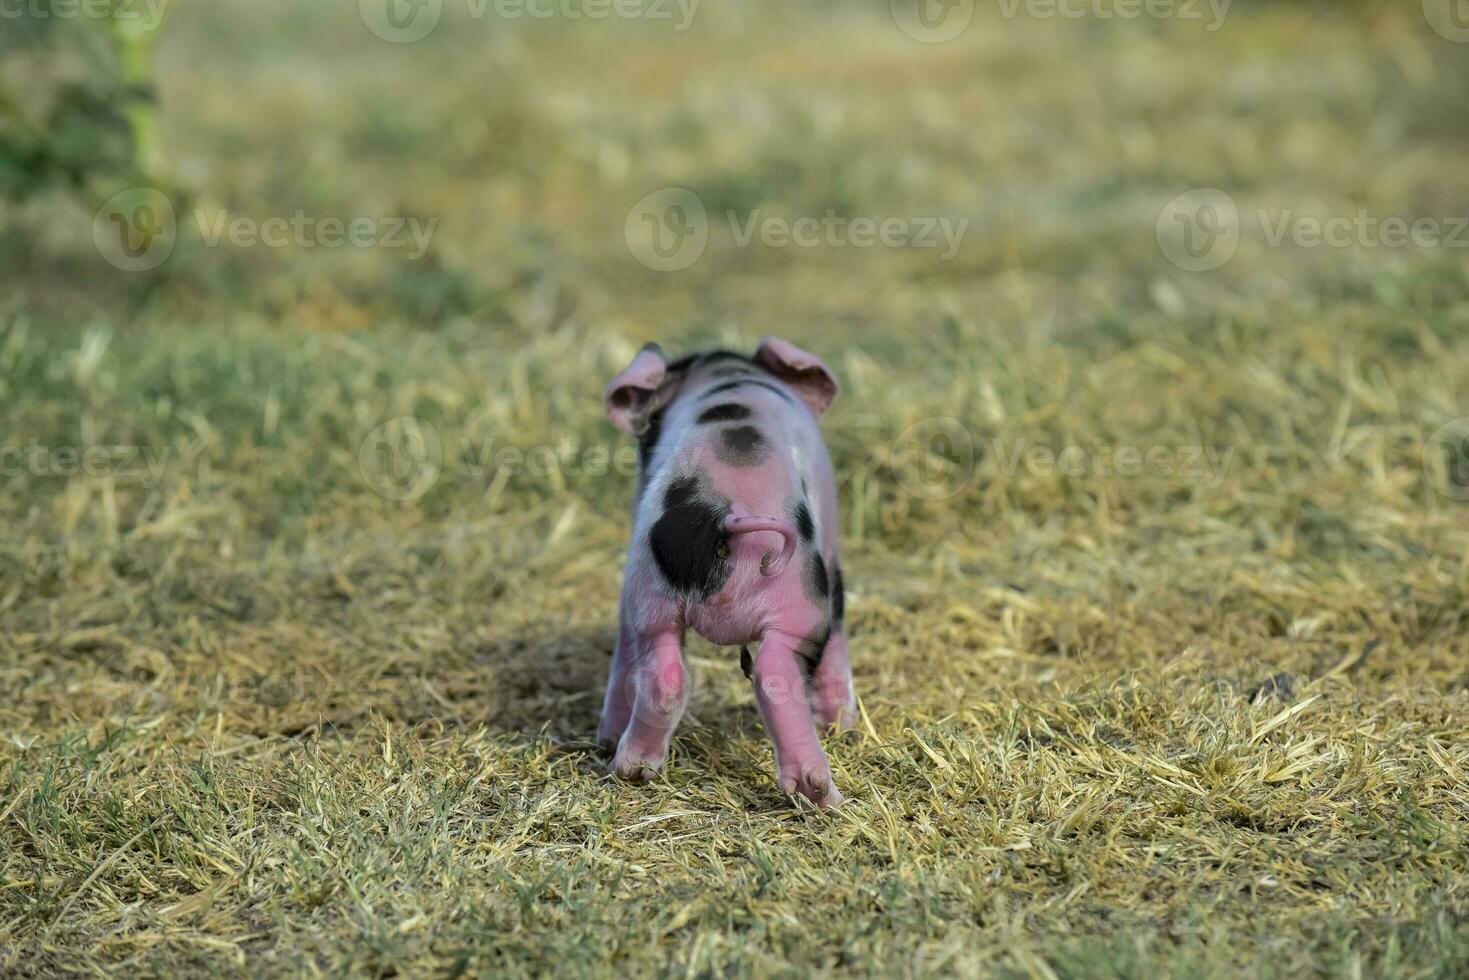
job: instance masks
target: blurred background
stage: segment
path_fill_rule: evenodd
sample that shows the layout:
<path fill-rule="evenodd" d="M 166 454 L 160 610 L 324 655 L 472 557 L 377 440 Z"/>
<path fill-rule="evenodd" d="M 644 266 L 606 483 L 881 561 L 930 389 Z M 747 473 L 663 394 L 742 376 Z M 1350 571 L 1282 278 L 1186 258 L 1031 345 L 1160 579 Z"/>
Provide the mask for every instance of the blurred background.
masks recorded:
<path fill-rule="evenodd" d="M 1033 0 L 824 4 L 703 3 L 692 0 L 478 0 L 352 0 L 222 7 L 188 0 L 26 0 L 4 15 L 3 257 L 9 303 L 68 323 L 96 319 L 225 327 L 256 319 L 296 330 L 439 329 L 472 319 L 486 335 L 580 323 L 658 333 L 779 316 L 793 325 L 838 323 L 865 339 L 934 312 L 940 301 L 1047 337 L 1136 314 L 1180 315 L 1222 302 L 1295 302 L 1454 262 L 1424 248 L 1270 249 L 1256 215 L 1449 217 L 1464 210 L 1461 178 L 1469 65 L 1451 2 L 1435 30 L 1434 3 L 1159 0 L 1155 12 L 1131 0 Z M 725 212 L 739 216 L 968 219 L 960 249 L 738 246 Z M 1155 220 L 1174 196 L 1204 186 L 1227 191 L 1244 217 L 1240 253 L 1205 279 L 1180 275 L 1155 242 Z M 707 251 L 676 275 L 655 274 L 630 254 L 623 223 L 641 199 L 669 186 L 693 191 L 712 217 Z M 146 274 L 119 275 L 93 244 L 93 217 L 116 192 L 142 187 L 159 191 L 173 207 L 160 239 L 171 252 Z M 312 220 L 414 218 L 433 228 L 426 247 L 400 247 L 380 228 L 370 244 L 322 245 L 319 234 L 289 234 L 274 248 L 208 234 L 221 214 L 258 224 L 300 213 Z"/>
<path fill-rule="evenodd" d="M 249 527 L 289 516 L 456 514 L 462 519 L 623 513 L 632 480 L 556 467 L 544 478 L 496 465 L 495 447 L 628 450 L 599 419 L 600 386 L 649 338 L 675 350 L 783 333 L 835 362 L 849 393 L 829 420 L 852 537 L 906 553 L 949 540 L 992 545 L 1076 515 L 1115 534 L 1137 514 L 1208 514 L 1268 544 L 1342 531 L 1333 521 L 1302 523 L 1300 496 L 1335 487 L 1329 508 L 1364 506 L 1363 489 L 1432 509 L 1461 495 L 1466 251 L 1469 49 L 1458 3 L 1032 0 L 831 4 L 697 3 L 693 0 L 373 0 L 220 6 L 183 0 L 28 0 L 5 10 L 0 66 L 0 264 L 6 425 L 41 444 L 151 447 L 174 457 L 154 491 L 225 480 L 211 501 Z M 29 461 L 9 473 L 13 500 L 64 493 L 107 550 L 148 498 L 138 481 L 110 483 L 108 510 L 83 501 L 97 486 L 57 479 Z M 1121 479 L 1105 461 L 1120 446 L 1161 450 L 1170 462 Z M 1036 446 L 1053 455 L 1074 446 L 1091 460 L 1070 474 L 1024 455 Z M 374 481 L 412 478 L 420 456 L 434 468 L 429 484 L 391 490 L 386 511 Z"/>
<path fill-rule="evenodd" d="M 986 843 L 964 866 L 1032 914 L 1034 954 L 1124 927 L 1166 948 L 1217 927 L 1195 964 L 1242 969 L 1256 886 L 1202 896 L 1194 889 L 1231 860 L 1271 882 L 1269 931 L 1305 935 L 1280 968 L 1431 946 L 1374 928 L 1446 909 L 1462 935 L 1464 893 L 1416 814 L 1462 833 L 1463 715 L 1469 639 L 1469 11 L 1462 0 L 807 0 L 0 0 L 0 728 L 15 817 L 1 898 L 58 969 L 85 970 L 96 931 L 154 893 L 95 862 L 196 804 L 219 820 L 211 840 L 245 841 L 226 859 L 170 836 L 171 902 L 210 886 L 212 861 L 271 860 L 272 899 L 223 898 L 205 933 L 229 939 L 296 928 L 297 902 L 347 931 L 290 940 L 330 971 L 445 964 L 442 944 L 329 901 L 340 868 L 377 867 L 327 828 L 303 857 L 298 820 L 241 829 L 234 804 L 201 803 L 201 778 L 263 789 L 287 813 L 322 812 L 321 785 L 350 813 L 383 801 L 383 746 L 433 772 L 444 728 L 490 733 L 474 750 L 516 788 L 548 784 L 565 799 L 639 801 L 602 782 L 590 750 L 628 529 L 634 450 L 602 418 L 601 389 L 648 339 L 675 353 L 781 334 L 825 358 L 844 386 L 824 424 L 838 474 L 858 685 L 876 740 L 836 754 L 841 785 L 859 800 L 903 793 L 934 752 L 889 764 L 910 729 L 944 753 L 996 739 L 956 794 L 1022 803 L 954 805 L 941 839 Z M 767 748 L 729 652 L 693 643 L 696 690 L 671 794 L 714 772 L 751 813 L 781 805 L 761 779 Z M 1168 761 L 1075 807 L 1053 789 L 1079 743 Z M 1283 849 L 1349 865 L 1363 899 L 1318 928 L 1320 870 L 1273 865 L 1253 835 L 1303 828 Z M 1165 868 L 1112 851 L 1186 769 L 1217 795 L 1168 797 L 1178 860 Z M 1266 764 L 1251 712 L 1284 710 L 1312 683 L 1337 700 L 1290 723 L 1328 748 Z M 1012 843 L 1074 832 L 1084 809 L 1105 858 L 1083 886 Z M 147 916 L 165 947 L 122 946 L 159 970 L 209 960 L 174 919 Z M 885 919 L 854 926 L 851 947 L 877 964 L 920 934 Z M 448 845 L 425 863 L 425 916 L 464 900 Z M 543 934 L 521 962 L 555 968 L 612 939 Z M 673 891 L 709 885 L 655 848 L 638 856 Z M 790 924 L 786 956 L 822 962 L 829 941 Z M 1013 914 L 986 908 L 973 927 L 991 938 Z M 33 947 L 0 941 L 0 972 Z M 46 881 L 100 883 L 79 901 Z M 535 875 L 573 861 L 560 851 L 535 857 Z M 955 914 L 952 891 L 912 900 Z M 795 895 L 785 918 L 806 921 L 812 897 Z M 1450 973 L 1463 959 L 1428 959 L 1421 974 Z M 1411 783 L 1420 810 L 1387 793 Z"/>

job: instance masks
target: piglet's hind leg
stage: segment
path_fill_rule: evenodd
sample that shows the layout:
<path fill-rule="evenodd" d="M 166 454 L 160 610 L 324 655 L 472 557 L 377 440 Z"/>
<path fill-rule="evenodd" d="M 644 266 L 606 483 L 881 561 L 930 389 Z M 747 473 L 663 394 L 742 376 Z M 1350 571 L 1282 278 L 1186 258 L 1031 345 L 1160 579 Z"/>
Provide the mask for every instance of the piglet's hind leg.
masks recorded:
<path fill-rule="evenodd" d="M 628 688 L 632 705 L 631 717 L 621 737 L 612 766 L 619 776 L 635 780 L 650 778 L 665 768 L 669 742 L 688 701 L 687 678 L 682 658 L 682 636 L 673 630 L 636 638 L 636 647 L 624 686 Z"/>
<path fill-rule="evenodd" d="M 856 725 L 857 716 L 851 669 L 844 632 L 837 628 L 829 637 L 820 662 L 813 675 L 812 682 L 817 718 L 823 727 L 834 727 L 839 731 L 844 731 Z"/>
<path fill-rule="evenodd" d="M 774 744 L 778 784 L 783 792 L 792 795 L 798 793 L 821 807 L 834 807 L 843 803 L 843 797 L 833 784 L 828 760 L 818 738 L 807 692 L 807 679 L 797 651 L 800 640 L 771 630 L 763 639 L 753 665 L 753 683 L 761 713 Z"/>
<path fill-rule="evenodd" d="M 614 751 L 632 715 L 634 693 L 629 682 L 629 669 L 633 656 L 634 650 L 630 632 L 624 622 L 620 627 L 610 666 L 606 692 L 597 734 L 598 745 L 606 752 Z"/>

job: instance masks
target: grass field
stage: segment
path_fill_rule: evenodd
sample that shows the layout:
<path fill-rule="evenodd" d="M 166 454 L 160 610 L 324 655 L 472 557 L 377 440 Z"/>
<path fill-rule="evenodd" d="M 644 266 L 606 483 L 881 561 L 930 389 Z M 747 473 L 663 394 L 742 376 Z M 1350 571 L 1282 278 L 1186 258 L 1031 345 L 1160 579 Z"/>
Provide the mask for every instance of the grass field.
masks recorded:
<path fill-rule="evenodd" d="M 886 4 L 704 4 L 691 20 L 473 17 L 453 3 L 423 41 L 389 44 L 366 30 L 354 4 L 176 4 L 158 43 L 160 148 L 176 225 L 170 257 L 151 273 L 120 272 L 92 246 L 94 203 L 59 193 L 0 211 L 0 896 L 0 975 L 799 975 L 1448 977 L 1469 974 L 1469 505 L 1459 428 L 1469 416 L 1469 250 L 1446 243 L 1320 245 L 1271 230 L 1300 218 L 1453 219 L 1469 216 L 1469 48 L 1433 33 L 1418 3 L 1238 4 L 1223 20 L 1008 17 L 986 5 L 953 41 L 925 44 L 900 31 Z M 845 386 L 825 424 L 841 491 L 859 730 L 827 742 L 846 806 L 826 814 L 781 796 L 751 693 L 732 651 L 690 643 L 694 693 L 665 777 L 644 786 L 612 780 L 592 744 L 610 650 L 633 484 L 626 444 L 601 415 L 601 389 L 642 344 L 746 346 L 778 332 L 825 356 Z M 434 227 L 427 250 L 208 243 L 218 214 L 263 220 L 409 216 Z M 740 243 L 749 221 L 968 219 L 957 248 Z M 1158 238 L 1171 200 L 1198 188 L 1220 188 L 1239 211 L 1238 251 L 1206 272 Z M 649 269 L 636 206 L 661 188 L 686 188 L 707 211 L 707 248 L 685 269 Z"/>

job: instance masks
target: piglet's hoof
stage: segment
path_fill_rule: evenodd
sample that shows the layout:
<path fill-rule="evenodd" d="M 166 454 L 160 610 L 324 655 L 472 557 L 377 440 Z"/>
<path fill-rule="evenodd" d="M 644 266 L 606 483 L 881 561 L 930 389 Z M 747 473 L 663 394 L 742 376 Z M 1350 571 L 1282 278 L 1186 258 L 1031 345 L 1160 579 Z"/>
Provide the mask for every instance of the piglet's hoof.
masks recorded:
<path fill-rule="evenodd" d="M 613 761 L 613 770 L 618 777 L 633 782 L 644 782 L 657 778 L 665 768 L 666 759 L 657 759 L 645 757 L 620 749 Z"/>
<path fill-rule="evenodd" d="M 813 765 L 799 768 L 781 769 L 778 778 L 778 784 L 782 792 L 790 796 L 800 795 L 819 807 L 826 809 L 832 809 L 841 805 L 845 798 L 835 787 L 828 767 Z"/>

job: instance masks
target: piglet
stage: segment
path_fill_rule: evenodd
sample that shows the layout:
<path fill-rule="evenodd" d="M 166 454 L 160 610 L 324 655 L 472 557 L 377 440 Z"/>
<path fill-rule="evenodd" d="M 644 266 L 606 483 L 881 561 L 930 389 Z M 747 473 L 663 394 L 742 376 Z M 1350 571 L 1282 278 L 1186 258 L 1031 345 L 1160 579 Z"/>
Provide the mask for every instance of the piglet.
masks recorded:
<path fill-rule="evenodd" d="M 605 410 L 616 427 L 640 439 L 640 468 L 632 536 L 620 602 L 620 624 L 597 738 L 613 755 L 613 769 L 624 778 L 645 779 L 664 769 L 671 737 L 688 700 L 683 644 L 688 627 L 716 645 L 741 647 L 741 661 L 774 744 L 778 786 L 787 794 L 800 794 L 821 807 L 841 804 L 815 724 L 847 728 L 855 719 L 855 701 L 844 629 L 844 592 L 839 557 L 837 505 L 833 473 L 817 422 L 837 394 L 838 383 L 823 361 L 785 340 L 764 338 L 753 357 L 726 350 L 701 351 L 669 362 L 658 344 L 647 344 L 605 390 Z"/>

